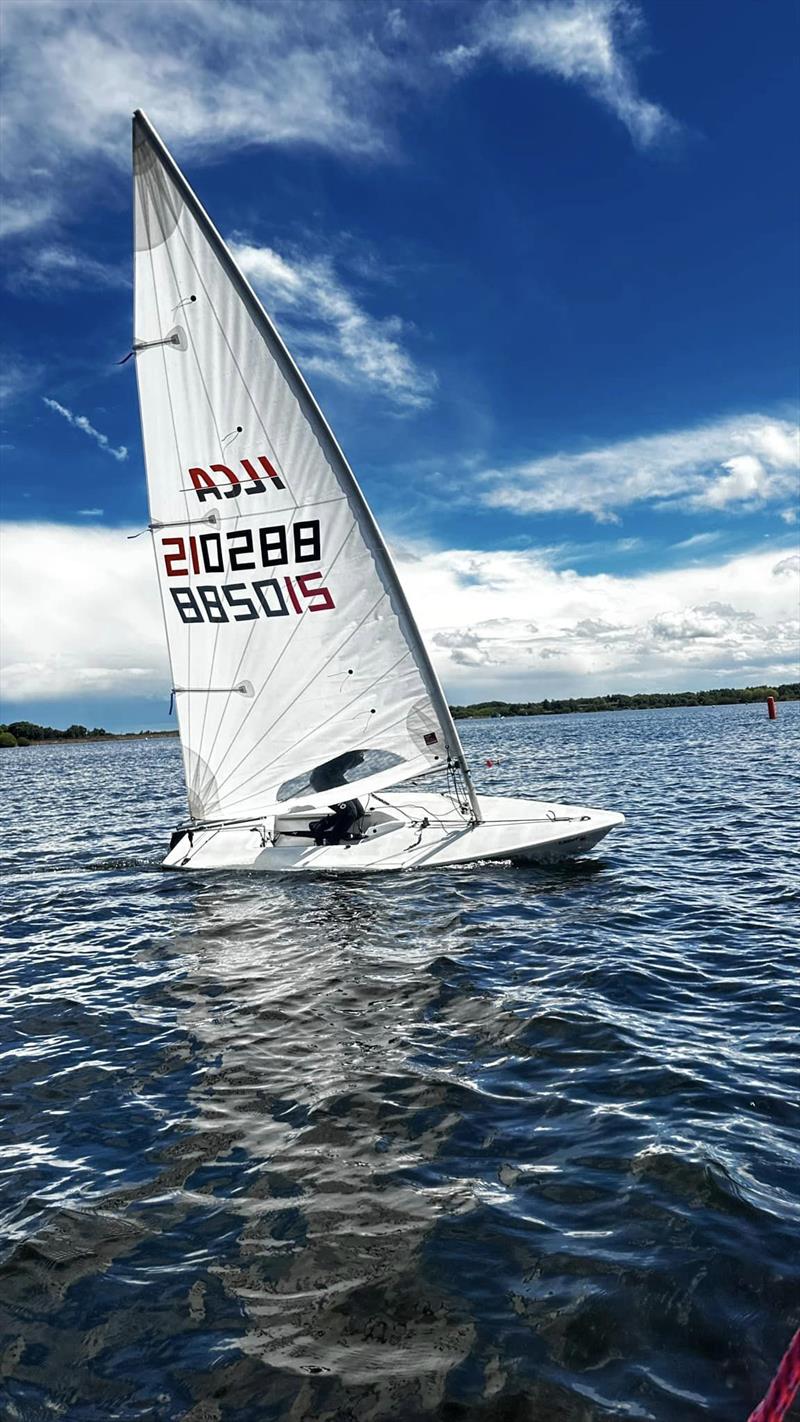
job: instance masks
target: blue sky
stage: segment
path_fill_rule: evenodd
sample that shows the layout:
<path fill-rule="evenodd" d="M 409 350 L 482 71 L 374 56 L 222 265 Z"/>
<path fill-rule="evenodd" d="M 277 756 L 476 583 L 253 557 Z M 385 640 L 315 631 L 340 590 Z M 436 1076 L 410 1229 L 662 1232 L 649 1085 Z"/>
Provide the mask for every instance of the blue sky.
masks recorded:
<path fill-rule="evenodd" d="M 31 5 L 7 4 L 3 315 L 4 719 L 82 720 L 114 727 L 167 724 L 168 682 L 147 541 L 125 538 L 147 520 L 133 365 L 116 365 L 131 343 L 129 125 L 132 107 L 145 107 L 273 314 L 329 417 L 391 542 L 451 700 L 756 683 L 797 677 L 798 206 L 794 141 L 799 26 L 793 2 L 569 0 L 265 5 L 193 0 Z"/>

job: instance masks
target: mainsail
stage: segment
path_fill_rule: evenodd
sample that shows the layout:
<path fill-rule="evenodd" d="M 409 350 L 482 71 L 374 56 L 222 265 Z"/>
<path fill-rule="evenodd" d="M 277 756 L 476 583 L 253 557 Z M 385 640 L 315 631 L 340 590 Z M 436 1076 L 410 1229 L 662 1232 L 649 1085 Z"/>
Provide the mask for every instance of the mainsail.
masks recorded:
<path fill-rule="evenodd" d="M 337 443 L 282 341 L 213 225 L 143 113 L 134 114 L 135 264 L 135 342 L 152 531 L 191 814 L 196 822 L 254 818 L 299 806 L 322 806 L 447 766 L 460 772 L 476 819 L 481 817 L 452 717 L 377 526 Z"/>

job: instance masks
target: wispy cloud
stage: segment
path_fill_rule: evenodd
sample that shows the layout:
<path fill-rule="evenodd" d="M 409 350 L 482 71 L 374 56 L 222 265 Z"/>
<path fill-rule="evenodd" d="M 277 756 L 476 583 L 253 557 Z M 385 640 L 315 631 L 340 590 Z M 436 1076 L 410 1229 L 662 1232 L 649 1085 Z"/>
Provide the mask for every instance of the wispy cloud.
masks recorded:
<path fill-rule="evenodd" d="M 695 509 L 721 509 L 753 505 L 790 498 L 796 490 L 800 453 L 797 425 L 788 420 L 753 414 L 692 428 L 636 438 L 584 452 L 556 454 L 484 472 L 484 503 L 523 514 L 571 510 L 588 513 L 603 522 L 616 517 L 614 510 L 643 501 L 679 503 Z"/>
<path fill-rule="evenodd" d="M 721 531 L 716 530 L 698 533 L 679 541 L 671 546 L 676 549 L 684 549 L 699 548 L 708 546 L 719 540 L 722 536 Z"/>
<path fill-rule="evenodd" d="M 121 461 L 125 460 L 129 454 L 126 446 L 114 447 L 106 435 L 96 429 L 85 416 L 77 415 L 54 399 L 43 397 L 43 402 L 52 410 L 60 415 L 75 428 L 81 431 L 96 442 L 102 450 L 116 460 Z"/>
<path fill-rule="evenodd" d="M 455 71 L 463 70 L 488 56 L 510 67 L 528 68 L 580 86 L 624 123 L 636 145 L 646 149 L 675 134 L 679 126 L 660 105 L 641 96 L 634 67 L 643 27 L 641 10 L 630 0 L 537 0 L 519 0 L 514 4 L 488 3 L 476 11 L 472 39 L 451 49 L 443 58 Z"/>
<path fill-rule="evenodd" d="M 47 224 L 56 213 L 57 205 L 54 200 L 38 198 L 30 193 L 18 197 L 6 196 L 0 208 L 0 238 L 14 237 L 28 234 Z"/>
<path fill-rule="evenodd" d="M 16 267 L 8 267 L 8 286 L 30 290 L 36 294 L 46 296 L 87 287 L 111 289 L 123 289 L 130 285 L 130 277 L 124 268 L 99 261 L 85 253 L 56 244 L 42 245 L 38 243 L 25 251 Z"/>
<path fill-rule="evenodd" d="M 239 242 L 231 247 L 241 268 L 264 297 L 269 308 L 291 339 L 305 370 L 319 372 L 338 381 L 372 389 L 399 406 L 412 409 L 429 405 L 436 383 L 436 376 L 419 368 L 401 342 L 406 327 L 398 316 L 378 318 L 369 314 L 326 258 L 295 257 L 289 260 L 272 249 Z"/>
<path fill-rule="evenodd" d="M 10 352 L 2 351 L 0 355 L 0 408 L 10 406 L 26 395 L 37 385 L 42 375 L 42 368 L 37 364 Z"/>
<path fill-rule="evenodd" d="M 384 145 L 386 126 L 402 76 L 400 68 L 385 56 L 360 5 L 328 0 L 323 15 L 317 0 L 254 6 L 241 0 L 114 0 L 114 4 L 49 0 L 47 4 L 5 6 L 4 175 L 10 187 L 6 217 L 12 232 L 23 232 L 52 216 L 77 191 L 95 191 L 103 177 L 102 158 L 121 167 L 129 162 L 129 116 L 135 106 L 145 108 L 182 155 L 208 156 L 235 146 L 304 143 L 352 155 L 378 152 Z"/>

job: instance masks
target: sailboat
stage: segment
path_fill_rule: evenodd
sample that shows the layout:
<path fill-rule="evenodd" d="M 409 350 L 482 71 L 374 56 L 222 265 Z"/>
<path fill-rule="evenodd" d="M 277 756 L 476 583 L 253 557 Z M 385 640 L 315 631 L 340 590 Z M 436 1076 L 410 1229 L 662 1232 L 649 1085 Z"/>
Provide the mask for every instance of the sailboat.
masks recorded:
<path fill-rule="evenodd" d="M 477 794 L 447 701 L 379 528 L 333 433 L 274 325 L 149 120 L 137 109 L 133 119 L 135 238 L 135 358 L 147 475 L 150 521 L 188 796 L 189 819 L 175 830 L 164 865 L 173 869 L 365 872 L 462 865 L 482 860 L 537 861 L 580 855 L 624 820 L 614 811 Z"/>

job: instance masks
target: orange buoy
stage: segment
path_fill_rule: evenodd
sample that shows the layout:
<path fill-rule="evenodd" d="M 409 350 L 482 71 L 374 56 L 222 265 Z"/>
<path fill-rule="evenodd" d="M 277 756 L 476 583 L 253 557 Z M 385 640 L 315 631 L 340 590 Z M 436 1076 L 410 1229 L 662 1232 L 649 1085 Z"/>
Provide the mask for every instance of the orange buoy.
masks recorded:
<path fill-rule="evenodd" d="M 771 694 L 767 699 L 768 716 L 770 720 L 775 720 L 777 717 L 777 711 L 775 699 Z"/>

